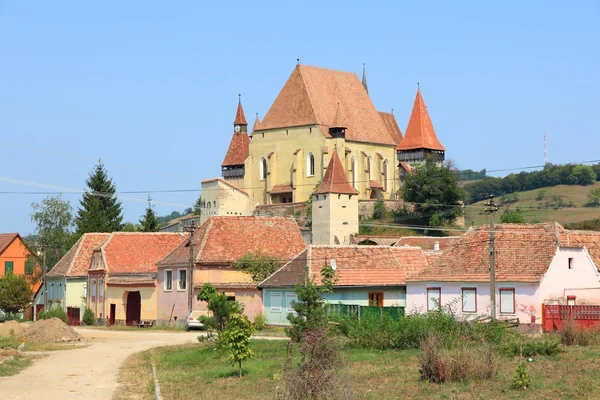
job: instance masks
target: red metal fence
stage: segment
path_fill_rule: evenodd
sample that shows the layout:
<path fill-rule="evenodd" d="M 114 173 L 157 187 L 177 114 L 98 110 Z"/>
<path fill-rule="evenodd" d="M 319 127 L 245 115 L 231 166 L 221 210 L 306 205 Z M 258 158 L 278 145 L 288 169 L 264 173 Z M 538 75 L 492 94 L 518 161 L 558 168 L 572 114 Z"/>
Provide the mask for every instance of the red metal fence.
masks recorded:
<path fill-rule="evenodd" d="M 576 326 L 584 328 L 591 328 L 600 325 L 600 305 L 542 305 L 543 319 L 543 332 L 560 331 L 565 323 L 572 320 Z"/>

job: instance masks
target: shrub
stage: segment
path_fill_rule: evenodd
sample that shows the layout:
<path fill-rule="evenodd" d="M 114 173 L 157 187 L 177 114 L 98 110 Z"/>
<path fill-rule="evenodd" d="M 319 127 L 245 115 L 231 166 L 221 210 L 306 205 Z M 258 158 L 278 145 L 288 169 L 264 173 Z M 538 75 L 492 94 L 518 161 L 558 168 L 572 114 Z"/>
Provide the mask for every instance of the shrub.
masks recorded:
<path fill-rule="evenodd" d="M 86 309 L 83 316 L 83 323 L 86 325 L 90 326 L 95 325 L 96 322 L 94 313 L 93 312 L 91 309 L 92 308 L 86 308 Z"/>
<path fill-rule="evenodd" d="M 378 220 L 384 219 L 386 217 L 387 213 L 387 209 L 385 204 L 383 200 L 382 199 L 378 199 L 374 205 L 373 219 Z"/>
<path fill-rule="evenodd" d="M 531 382 L 527 369 L 525 362 L 520 362 L 516 369 L 511 386 L 514 389 L 525 389 L 530 386 Z"/>
<path fill-rule="evenodd" d="M 535 339 L 526 340 L 522 344 L 522 355 L 525 357 L 531 357 L 537 355 L 544 355 L 549 356 L 558 354 L 562 351 L 559 346 L 560 345 L 559 341 L 535 338 Z M 518 356 L 521 352 L 521 346 L 519 342 L 515 340 L 511 340 L 500 346 L 500 351 L 507 356 Z"/>
<path fill-rule="evenodd" d="M 51 309 L 47 311 L 41 311 L 38 315 L 38 319 L 46 319 L 57 318 L 61 320 L 65 323 L 68 323 L 68 318 L 66 313 L 62 307 L 57 307 Z"/>
<path fill-rule="evenodd" d="M 537 201 L 541 201 L 543 200 L 546 193 L 546 190 L 539 190 L 536 195 L 536 199 Z"/>
<path fill-rule="evenodd" d="M 597 207 L 600 206 L 600 188 L 596 188 L 591 190 L 588 195 L 588 205 L 593 207 Z"/>
<path fill-rule="evenodd" d="M 434 333 L 430 334 L 421 342 L 420 349 L 419 365 L 420 367 L 419 371 L 421 379 L 429 381 L 433 383 L 443 383 L 446 379 L 446 371 L 447 367 L 442 353 L 443 349 L 441 340 L 439 336 Z"/>
<path fill-rule="evenodd" d="M 259 313 L 254 319 L 254 325 L 257 331 L 258 330 L 262 330 L 266 329 L 266 318 L 263 313 Z"/>
<path fill-rule="evenodd" d="M 583 346 L 587 346 L 597 342 L 597 332 L 591 329 L 587 329 L 577 326 L 573 320 L 567 320 L 564 324 L 561 333 L 560 331 L 561 341 L 564 345 L 570 346 L 573 345 Z"/>
<path fill-rule="evenodd" d="M 200 323 L 202 323 L 204 327 L 204 329 L 209 330 L 215 330 L 217 326 L 215 319 L 215 318 L 203 315 L 201 315 L 198 319 Z"/>
<path fill-rule="evenodd" d="M 254 328 L 246 315 L 236 313 L 231 315 L 226 328 L 220 334 L 220 341 L 226 348 L 228 352 L 228 360 L 231 362 L 232 366 L 238 365 L 239 378 L 242 378 L 242 361 L 246 360 L 253 357 L 254 353 L 250 348 L 250 337 L 254 332 Z"/>

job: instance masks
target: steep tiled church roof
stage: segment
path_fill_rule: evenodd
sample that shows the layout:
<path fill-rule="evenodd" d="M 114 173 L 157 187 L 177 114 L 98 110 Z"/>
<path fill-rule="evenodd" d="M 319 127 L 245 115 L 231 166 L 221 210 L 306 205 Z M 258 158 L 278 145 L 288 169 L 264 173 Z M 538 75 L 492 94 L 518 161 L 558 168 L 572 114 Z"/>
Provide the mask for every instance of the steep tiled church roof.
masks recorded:
<path fill-rule="evenodd" d="M 393 138 L 395 143 L 399 144 L 403 137 L 401 131 L 395 118 L 392 113 L 384 112 L 379 111 L 379 113 L 390 134 Z"/>
<path fill-rule="evenodd" d="M 409 122 L 403 138 L 397 148 L 397 150 L 406 150 L 425 149 L 445 151 L 445 149 L 439 141 L 436 135 L 429 115 L 421 94 L 420 90 L 418 90 Z"/>
<path fill-rule="evenodd" d="M 234 121 L 234 125 L 248 125 L 244 113 L 241 103 L 241 97 L 237 108 L 236 116 Z"/>
<path fill-rule="evenodd" d="M 397 143 L 374 106 L 360 80 L 356 74 L 298 64 L 295 68 L 261 123 L 260 130 L 267 130 L 297 126 L 320 125 L 324 135 L 329 137 L 328 127 L 332 126 L 339 103 L 343 109 L 347 118 L 346 140 L 351 141 L 392 145 Z"/>
<path fill-rule="evenodd" d="M 339 157 L 336 150 L 334 150 L 322 182 L 314 192 L 314 194 L 325 194 L 330 193 L 355 195 L 359 192 L 349 184 Z"/>
<path fill-rule="evenodd" d="M 221 166 L 224 167 L 232 166 L 243 165 L 249 153 L 249 139 L 248 135 L 244 132 L 238 132 L 234 133 L 229 146 L 225 157 L 223 162 Z"/>

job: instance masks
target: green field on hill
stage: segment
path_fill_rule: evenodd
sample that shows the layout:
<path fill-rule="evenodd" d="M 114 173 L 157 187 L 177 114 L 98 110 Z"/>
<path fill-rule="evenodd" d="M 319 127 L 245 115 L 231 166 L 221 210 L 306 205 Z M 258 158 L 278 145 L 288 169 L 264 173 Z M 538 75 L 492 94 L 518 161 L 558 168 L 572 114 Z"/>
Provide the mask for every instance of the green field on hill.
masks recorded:
<path fill-rule="evenodd" d="M 503 197 L 495 198 L 500 210 L 495 221 L 499 222 L 501 214 L 507 209 L 520 210 L 527 223 L 546 222 L 558 222 L 562 224 L 585 221 L 600 217 L 600 208 L 586 207 L 589 192 L 593 189 L 600 188 L 600 181 L 593 185 L 586 186 L 572 185 L 561 185 L 514 193 L 519 200 L 509 203 L 502 201 Z M 485 201 L 475 203 L 465 206 L 465 226 L 487 224 L 490 218 L 484 214 Z"/>

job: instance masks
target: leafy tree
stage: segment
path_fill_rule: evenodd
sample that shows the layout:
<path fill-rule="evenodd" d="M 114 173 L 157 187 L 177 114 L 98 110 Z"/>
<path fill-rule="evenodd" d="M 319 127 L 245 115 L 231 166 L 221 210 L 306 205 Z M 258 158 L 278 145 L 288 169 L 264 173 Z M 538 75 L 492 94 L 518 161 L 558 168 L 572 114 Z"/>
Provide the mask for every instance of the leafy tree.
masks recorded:
<path fill-rule="evenodd" d="M 596 180 L 596 175 L 594 171 L 591 167 L 584 165 L 575 165 L 568 179 L 572 184 L 585 185 L 589 185 L 593 184 Z"/>
<path fill-rule="evenodd" d="M 141 232 L 158 232 L 160 225 L 157 218 L 156 214 L 153 209 L 150 196 L 148 198 L 148 205 L 146 209 L 145 213 L 142 217 L 139 222 L 141 226 Z"/>
<path fill-rule="evenodd" d="M 524 217 L 523 216 L 520 212 L 507 209 L 501 216 L 500 219 L 501 223 L 511 223 L 520 224 L 525 223 Z"/>
<path fill-rule="evenodd" d="M 132 222 L 128 222 L 124 224 L 122 230 L 124 232 L 134 232 L 138 231 L 138 227 L 134 224 Z"/>
<path fill-rule="evenodd" d="M 587 203 L 591 206 L 596 207 L 600 206 L 600 188 L 596 188 L 591 190 L 588 195 L 588 199 L 589 203 Z"/>
<path fill-rule="evenodd" d="M 440 166 L 429 158 L 422 167 L 416 168 L 414 173 L 407 175 L 402 191 L 404 201 L 415 203 L 415 211 L 425 217 L 429 219 L 429 225 L 441 225 L 441 224 L 454 221 L 456 217 L 462 215 L 462 206 L 458 203 L 464 199 L 464 190 L 458 186 L 456 175 L 450 170 L 444 166 Z"/>
<path fill-rule="evenodd" d="M 240 379 L 242 376 L 242 361 L 251 358 L 254 354 L 250 347 L 250 337 L 255 331 L 254 327 L 246 315 L 238 313 L 233 313 L 230 317 L 226 328 L 222 331 L 220 340 L 227 349 L 229 353 L 228 358 L 232 365 L 233 366 L 238 365 Z"/>
<path fill-rule="evenodd" d="M 201 214 L 201 205 L 202 199 L 201 194 L 196 201 L 194 205 L 193 213 L 196 215 L 200 216 Z"/>
<path fill-rule="evenodd" d="M 73 234 L 74 221 L 73 219 L 72 208 L 68 201 L 64 201 L 60 196 L 44 198 L 41 203 L 32 203 L 32 208 L 31 221 L 36 224 L 34 240 L 28 240 L 28 245 L 36 254 L 41 251 L 43 245 L 46 249 L 46 266 L 52 268 L 69 250 L 73 245 L 76 240 Z"/>
<path fill-rule="evenodd" d="M 321 330 L 325 328 L 326 324 L 326 315 L 324 305 L 324 301 L 321 295 L 322 291 L 310 278 L 307 274 L 303 285 L 296 285 L 295 291 L 299 299 L 292 302 L 292 307 L 296 313 L 289 313 L 287 317 L 291 324 L 288 334 L 293 341 L 300 342 L 304 335 L 305 331 L 310 330 Z"/>
<path fill-rule="evenodd" d="M 83 323 L 86 325 L 90 326 L 95 325 L 96 321 L 94 313 L 91 308 L 87 307 L 84 312 L 83 319 Z"/>
<path fill-rule="evenodd" d="M 10 273 L 0 279 L 0 308 L 9 314 L 9 316 L 22 310 L 31 303 L 33 295 L 31 287 L 24 275 L 17 275 Z"/>
<path fill-rule="evenodd" d="M 93 171 L 90 173 L 86 183 L 88 189 L 83 195 L 76 220 L 77 229 L 77 233 L 81 235 L 88 232 L 109 232 L 120 231 L 122 228 L 122 205 L 115 195 L 116 189 L 112 179 L 108 177 L 107 172 L 101 160 L 99 160 Z"/>
<path fill-rule="evenodd" d="M 378 199 L 375 203 L 374 206 L 373 219 L 378 220 L 385 218 L 387 211 L 386 205 L 382 199 Z"/>
<path fill-rule="evenodd" d="M 254 253 L 250 252 L 233 264 L 233 267 L 239 270 L 250 274 L 255 282 L 260 282 L 267 278 L 281 267 L 282 263 L 275 259 L 260 253 Z"/>
<path fill-rule="evenodd" d="M 210 283 L 206 283 L 198 294 L 197 297 L 198 300 L 207 302 L 208 309 L 212 312 L 219 332 L 224 330 L 228 322 L 233 314 L 242 314 L 243 310 L 243 305 L 234 300 L 229 300 L 227 296 L 223 293 L 218 293 L 216 289 Z"/>

